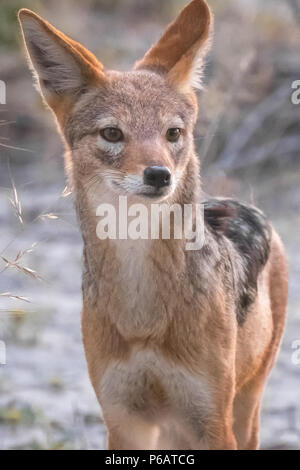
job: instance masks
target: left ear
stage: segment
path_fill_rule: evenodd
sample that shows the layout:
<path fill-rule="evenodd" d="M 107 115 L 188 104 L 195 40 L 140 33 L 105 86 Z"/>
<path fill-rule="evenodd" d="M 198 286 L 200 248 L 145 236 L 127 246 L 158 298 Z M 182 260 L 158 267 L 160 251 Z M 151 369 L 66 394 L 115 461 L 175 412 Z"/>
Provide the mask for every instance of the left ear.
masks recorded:
<path fill-rule="evenodd" d="M 205 0 L 194 0 L 187 5 L 174 22 L 170 25 L 165 33 L 156 45 L 152 47 L 142 60 L 136 64 L 136 69 L 151 69 L 167 73 L 169 81 L 178 88 L 185 92 L 193 88 L 202 88 L 202 74 L 204 63 L 204 59 L 209 49 L 213 18 L 210 9 Z"/>

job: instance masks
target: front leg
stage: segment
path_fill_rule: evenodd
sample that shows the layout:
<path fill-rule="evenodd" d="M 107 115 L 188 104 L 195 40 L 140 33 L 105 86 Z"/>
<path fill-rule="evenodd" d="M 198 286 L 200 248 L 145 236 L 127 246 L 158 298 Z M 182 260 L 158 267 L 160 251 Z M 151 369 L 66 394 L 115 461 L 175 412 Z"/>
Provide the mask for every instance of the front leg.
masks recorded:
<path fill-rule="evenodd" d="M 232 379 L 228 379 L 225 381 L 220 381 L 216 391 L 207 396 L 203 391 L 203 386 L 199 385 L 199 389 L 196 396 L 190 394 L 188 400 L 186 394 L 184 393 L 180 405 L 180 415 L 178 420 L 177 435 L 181 436 L 181 440 L 177 443 L 176 448 L 199 450 L 237 450 L 237 443 L 233 429 L 233 406 L 235 389 Z"/>
<path fill-rule="evenodd" d="M 237 450 L 238 447 L 233 427 L 234 420 L 233 415 L 235 391 L 235 385 L 233 377 L 230 376 L 220 381 L 217 385 L 215 396 L 216 398 L 216 407 L 215 411 L 211 416 L 207 424 L 206 436 L 208 448 L 210 450 Z"/>
<path fill-rule="evenodd" d="M 158 447 L 158 443 L 160 432 L 159 427 L 142 419 L 138 416 L 128 414 L 124 412 L 118 416 L 106 418 L 106 422 L 108 430 L 108 450 L 156 450 Z"/>
<path fill-rule="evenodd" d="M 235 436 L 233 432 L 232 417 L 232 408 L 227 415 L 224 412 L 220 414 L 214 414 L 204 423 L 199 420 L 195 419 L 195 416 L 187 417 L 182 427 L 182 440 L 181 440 L 183 447 L 175 447 L 179 448 L 197 450 L 237 450 L 237 444 Z"/>
<path fill-rule="evenodd" d="M 213 418 L 211 423 L 209 423 L 207 430 L 207 448 L 210 450 L 238 450 L 237 442 L 233 431 L 232 408 L 231 406 L 227 413 L 223 413 Z"/>

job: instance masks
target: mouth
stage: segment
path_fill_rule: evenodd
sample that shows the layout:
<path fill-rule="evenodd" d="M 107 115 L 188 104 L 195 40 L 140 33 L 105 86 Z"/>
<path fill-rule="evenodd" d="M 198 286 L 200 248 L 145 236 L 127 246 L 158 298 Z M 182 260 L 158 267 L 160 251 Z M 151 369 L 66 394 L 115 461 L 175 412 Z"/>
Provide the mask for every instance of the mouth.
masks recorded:
<path fill-rule="evenodd" d="M 123 186 L 123 185 L 116 181 L 112 182 L 114 189 L 115 189 L 127 195 L 136 196 L 143 198 L 154 200 L 163 198 L 167 196 L 171 193 L 171 189 L 170 187 L 160 188 L 155 188 L 151 186 L 143 185 L 143 188 L 142 188 L 138 190 L 129 190 Z"/>
<path fill-rule="evenodd" d="M 137 193 L 138 195 L 146 198 L 155 199 L 163 197 L 169 194 L 170 192 L 170 188 L 157 188 L 149 187 L 149 190 Z"/>

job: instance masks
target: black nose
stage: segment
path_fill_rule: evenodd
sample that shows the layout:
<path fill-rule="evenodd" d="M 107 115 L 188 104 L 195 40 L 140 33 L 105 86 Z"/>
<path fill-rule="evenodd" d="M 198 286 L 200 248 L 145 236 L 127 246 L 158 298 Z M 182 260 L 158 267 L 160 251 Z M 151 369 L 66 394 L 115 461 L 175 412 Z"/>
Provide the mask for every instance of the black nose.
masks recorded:
<path fill-rule="evenodd" d="M 144 174 L 144 184 L 152 186 L 158 189 L 161 188 L 165 187 L 170 186 L 171 182 L 171 174 L 168 168 L 164 167 L 153 166 L 145 169 Z"/>

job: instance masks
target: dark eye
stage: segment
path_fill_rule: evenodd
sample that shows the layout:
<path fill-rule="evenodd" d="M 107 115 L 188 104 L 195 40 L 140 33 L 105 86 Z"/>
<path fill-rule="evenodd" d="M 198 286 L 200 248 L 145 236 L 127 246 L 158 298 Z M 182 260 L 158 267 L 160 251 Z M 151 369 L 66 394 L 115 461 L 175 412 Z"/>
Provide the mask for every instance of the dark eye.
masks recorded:
<path fill-rule="evenodd" d="M 117 128 L 112 127 L 110 128 L 101 129 L 100 134 L 106 141 L 113 143 L 117 143 L 123 140 L 124 136 L 121 130 Z"/>
<path fill-rule="evenodd" d="M 182 130 L 179 128 L 171 128 L 167 131 L 167 135 L 166 136 L 168 141 L 173 143 L 178 141 L 182 133 Z"/>

